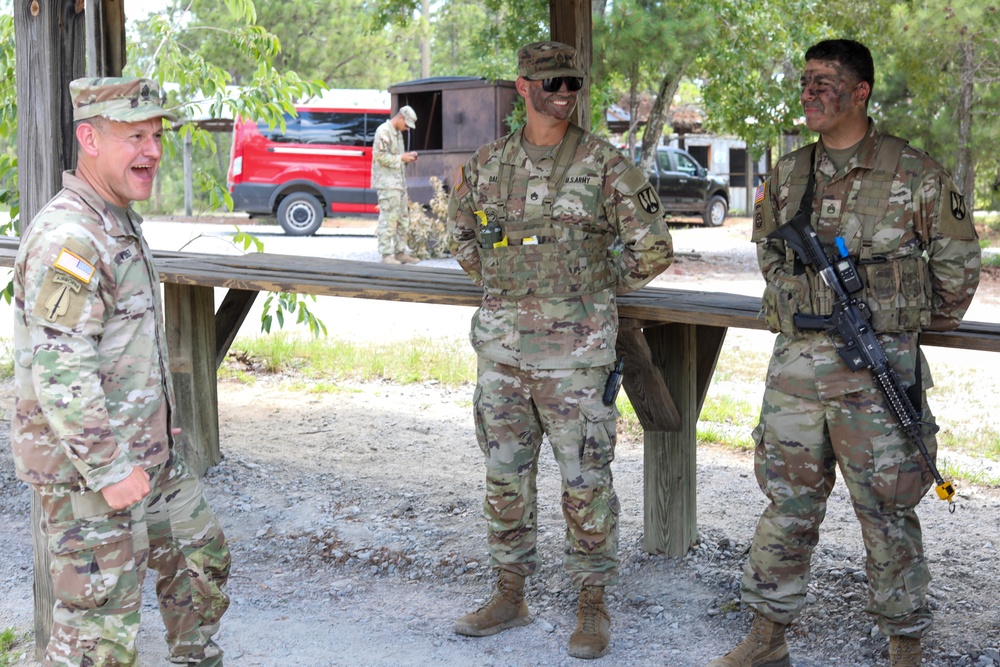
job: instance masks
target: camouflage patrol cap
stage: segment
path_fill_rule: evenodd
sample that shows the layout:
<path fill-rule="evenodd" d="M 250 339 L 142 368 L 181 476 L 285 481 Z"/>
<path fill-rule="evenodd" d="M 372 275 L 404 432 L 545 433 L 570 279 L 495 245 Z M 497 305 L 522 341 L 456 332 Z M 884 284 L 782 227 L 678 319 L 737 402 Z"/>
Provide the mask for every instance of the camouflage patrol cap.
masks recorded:
<path fill-rule="evenodd" d="M 70 92 L 74 113 L 74 122 L 100 116 L 116 121 L 129 122 L 138 122 L 160 117 L 176 122 L 177 115 L 163 109 L 159 85 L 154 80 L 146 78 L 82 78 L 70 82 Z"/>
<path fill-rule="evenodd" d="M 577 66 L 577 52 L 575 48 L 563 43 L 552 41 L 529 43 L 518 50 L 518 76 L 531 80 L 537 80 L 562 76 L 579 77 L 584 77 L 584 72 Z"/>

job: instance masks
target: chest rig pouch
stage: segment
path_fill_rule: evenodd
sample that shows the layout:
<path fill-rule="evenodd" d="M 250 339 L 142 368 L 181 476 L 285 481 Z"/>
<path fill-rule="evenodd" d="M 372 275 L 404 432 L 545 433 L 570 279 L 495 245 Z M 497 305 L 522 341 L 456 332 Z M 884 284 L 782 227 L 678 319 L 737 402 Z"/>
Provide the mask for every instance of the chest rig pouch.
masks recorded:
<path fill-rule="evenodd" d="M 481 269 L 486 293 L 495 296 L 521 297 L 530 295 L 549 296 L 595 293 L 610 288 L 614 283 L 614 276 L 607 258 L 608 248 L 613 239 L 608 234 L 596 233 L 581 226 L 554 220 L 552 215 L 555 202 L 583 135 L 583 130 L 571 124 L 557 151 L 549 177 L 540 219 L 513 219 L 508 210 L 508 202 L 512 195 L 524 194 L 512 192 L 516 168 L 511 157 L 513 136 L 502 151 L 497 198 L 489 200 L 487 218 L 494 218 L 501 227 L 508 241 L 507 245 L 487 247 L 480 243 Z M 587 211 L 590 217 L 596 216 L 598 210 Z M 599 200 L 594 203 L 595 208 L 601 204 Z"/>
<path fill-rule="evenodd" d="M 891 189 L 897 165 L 907 142 L 891 135 L 880 135 L 874 168 L 856 181 L 844 201 L 840 202 L 840 231 L 860 223 L 857 264 L 863 286 L 860 296 L 870 310 L 872 327 L 879 332 L 919 331 L 930 324 L 930 280 L 926 263 L 921 255 L 894 257 L 879 254 L 873 240 L 879 222 L 885 219 L 885 214 L 890 205 Z M 808 294 L 798 293 L 798 299 L 808 299 L 796 304 L 799 312 L 826 317 L 832 313 L 834 294 L 819 275 L 810 268 L 797 263 L 792 250 L 789 246 L 786 250 L 786 260 L 793 274 L 801 275 L 804 269 L 808 284 Z M 800 207 L 812 207 L 813 190 L 809 186 L 815 178 L 815 150 L 810 153 L 803 152 L 797 159 L 790 178 L 788 201 L 801 200 Z M 848 224 L 854 217 L 856 223 Z M 851 239 L 846 239 L 853 249 Z"/>

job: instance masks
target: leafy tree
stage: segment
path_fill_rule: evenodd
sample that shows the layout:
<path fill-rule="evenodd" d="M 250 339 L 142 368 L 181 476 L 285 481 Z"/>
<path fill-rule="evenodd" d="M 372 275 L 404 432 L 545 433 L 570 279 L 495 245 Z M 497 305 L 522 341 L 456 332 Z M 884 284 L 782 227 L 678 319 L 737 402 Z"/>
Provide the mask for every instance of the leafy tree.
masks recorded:
<path fill-rule="evenodd" d="M 895 53 L 900 73 L 904 74 L 908 93 L 907 106 L 946 132 L 950 123 L 954 137 L 953 174 L 957 184 L 963 189 L 970 209 L 975 203 L 977 161 L 986 160 L 992 172 L 984 181 L 985 187 L 979 188 L 985 195 L 1000 178 L 993 142 L 983 140 L 975 135 L 996 139 L 998 134 L 996 106 L 1000 76 L 1000 7 L 994 3 L 984 3 L 977 0 L 923 0 L 916 2 L 899 4 L 894 8 L 891 46 L 887 39 L 883 45 L 884 51 Z"/>
<path fill-rule="evenodd" d="M 605 79 L 628 90 L 630 118 L 638 119 L 639 94 L 656 86 L 656 97 L 646 125 L 640 161 L 643 169 L 648 171 L 652 166 L 660 136 L 672 101 L 682 78 L 699 52 L 710 46 L 715 31 L 712 17 L 702 4 L 674 0 L 667 2 L 656 0 L 616 0 L 605 12 L 595 17 L 595 79 Z M 634 154 L 636 136 L 634 124 L 628 135 L 629 153 Z"/>
<path fill-rule="evenodd" d="M 253 23 L 266 26 L 268 32 L 283 47 L 272 54 L 271 63 L 277 71 L 294 71 L 304 78 L 320 80 L 333 88 L 384 88 L 392 83 L 419 76 L 419 54 L 414 29 L 404 30 L 393 27 L 369 32 L 366 27 L 370 10 L 365 0 L 330 0 L 320 3 L 307 0 L 258 3 Z M 175 0 L 169 14 L 187 19 L 188 29 L 177 35 L 178 47 L 195 53 L 228 71 L 235 85 L 243 85 L 252 79 L 256 70 L 254 61 L 245 57 L 245 50 L 233 47 L 233 33 L 242 29 L 245 17 L 236 15 L 215 0 Z"/>

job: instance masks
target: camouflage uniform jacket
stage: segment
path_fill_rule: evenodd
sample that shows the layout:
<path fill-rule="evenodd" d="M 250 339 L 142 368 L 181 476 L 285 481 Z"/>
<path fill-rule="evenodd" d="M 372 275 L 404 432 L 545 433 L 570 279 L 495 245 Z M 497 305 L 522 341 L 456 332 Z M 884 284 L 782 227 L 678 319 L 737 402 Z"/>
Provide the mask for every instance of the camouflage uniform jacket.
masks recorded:
<path fill-rule="evenodd" d="M 14 329 L 16 402 L 12 428 L 12 444 L 18 477 L 32 484 L 69 484 L 95 491 L 126 478 L 134 464 L 150 467 L 167 461 L 169 442 L 169 418 L 173 401 L 159 295 L 159 279 L 138 224 L 142 219 L 129 208 L 128 214 L 134 224 L 120 218 L 87 183 L 68 171 L 63 176 L 63 188 L 33 220 L 19 247 L 14 276 L 15 321 Z"/>
<path fill-rule="evenodd" d="M 396 129 L 391 120 L 383 123 L 376 130 L 373 146 L 372 177 L 372 187 L 378 190 L 394 189 L 399 190 L 406 190 L 406 183 L 404 165 L 401 156 L 405 152 L 402 132 Z"/>
<path fill-rule="evenodd" d="M 461 180 L 450 198 L 448 220 L 453 254 L 475 283 L 486 286 L 483 302 L 473 319 L 470 339 L 478 354 L 486 359 L 528 370 L 597 367 L 614 362 L 618 323 L 616 295 L 641 288 L 670 265 L 673 258 L 672 240 L 664 222 L 662 207 L 646 177 L 617 150 L 593 135 L 573 129 L 582 135 L 571 158 L 562 167 L 565 171 L 549 190 L 558 147 L 534 164 L 523 150 L 521 130 L 479 149 L 462 170 Z M 497 218 L 497 208 L 503 209 L 503 226 L 510 245 L 497 249 L 483 247 L 480 221 Z M 599 267 L 587 266 L 580 248 L 589 247 Z M 500 187 L 501 173 L 510 174 L 509 187 Z M 522 269 L 506 276 L 494 266 Z M 497 280 L 484 282 L 484 273 L 492 270 Z M 507 289 L 491 289 L 491 285 L 507 280 Z"/>
<path fill-rule="evenodd" d="M 839 172 L 819 142 L 782 157 L 756 193 L 753 239 L 758 245 L 759 264 L 767 283 L 761 309 L 772 331 L 778 332 L 767 380 L 768 386 L 793 396 L 826 399 L 875 386 L 870 372 L 852 372 L 835 351 L 843 343 L 838 334 L 797 330 L 792 320 L 795 312 L 828 316 L 832 303 L 829 290 L 809 266 L 803 271 L 784 241 L 766 239 L 767 234 L 796 215 L 804 189 L 814 145 L 816 188 L 812 209 L 812 225 L 825 248 L 832 252 L 837 235 L 843 238 L 865 284 L 863 298 L 873 315 L 872 324 L 891 363 L 905 385 L 914 382 L 920 329 L 947 330 L 957 328 L 978 287 L 981 257 L 975 229 L 960 193 L 944 169 L 924 153 L 880 132 L 870 120 L 869 129 L 855 154 Z M 921 371 L 923 388 L 932 386 L 926 363 Z"/>

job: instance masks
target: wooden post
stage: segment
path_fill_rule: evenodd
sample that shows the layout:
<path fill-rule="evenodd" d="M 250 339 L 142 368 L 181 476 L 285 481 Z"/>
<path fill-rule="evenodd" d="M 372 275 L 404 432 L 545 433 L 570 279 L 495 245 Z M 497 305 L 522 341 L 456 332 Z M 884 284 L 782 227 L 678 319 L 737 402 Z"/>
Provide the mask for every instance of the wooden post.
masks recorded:
<path fill-rule="evenodd" d="M 592 0 L 550 0 L 550 35 L 552 40 L 575 46 L 578 52 L 578 61 L 581 68 L 589 77 L 592 61 Z M 578 94 L 574 122 L 584 129 L 589 130 L 591 125 L 590 118 L 589 78 Z"/>
<path fill-rule="evenodd" d="M 725 337 L 726 328 L 720 327 L 677 323 L 644 329 L 654 363 L 661 371 L 680 417 L 681 428 L 674 432 L 644 432 L 644 544 L 648 552 L 676 557 L 684 555 L 697 538 L 696 477 L 697 420 Z"/>
<path fill-rule="evenodd" d="M 85 26 L 75 0 L 15 0 L 13 10 L 16 57 L 16 81 L 18 105 L 18 139 L 17 146 L 19 170 L 20 230 L 26 230 L 32 218 L 61 189 L 61 173 L 75 165 L 76 144 L 72 128 L 72 109 L 68 88 L 69 82 L 83 74 Z M 37 660 L 43 658 L 51 630 L 54 595 L 49 570 L 49 558 L 44 519 L 37 494 L 32 492 L 31 521 L 34 555 L 34 629 Z"/>
<path fill-rule="evenodd" d="M 214 288 L 210 287 L 165 283 L 164 288 L 164 310 L 167 340 L 175 397 L 174 425 L 182 428 L 182 435 L 175 442 L 181 454 L 193 472 L 200 476 L 210 467 L 221 461 L 219 442 L 218 405 L 216 371 L 216 339 L 214 301 Z"/>

